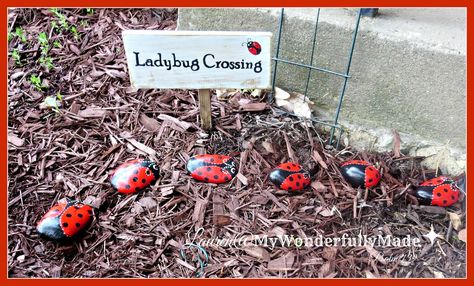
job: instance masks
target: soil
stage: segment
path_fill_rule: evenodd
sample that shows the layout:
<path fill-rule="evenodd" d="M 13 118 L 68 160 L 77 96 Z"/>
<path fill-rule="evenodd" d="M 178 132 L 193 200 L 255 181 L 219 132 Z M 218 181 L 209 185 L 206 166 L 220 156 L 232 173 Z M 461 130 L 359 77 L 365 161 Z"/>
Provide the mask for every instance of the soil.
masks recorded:
<path fill-rule="evenodd" d="M 177 9 L 9 9 L 9 63 L 8 96 L 9 100 L 8 205 L 8 277 L 348 277 L 466 277 L 465 198 L 450 207 L 419 206 L 410 191 L 422 181 L 440 174 L 434 170 L 424 170 L 419 163 L 422 158 L 405 156 L 395 147 L 392 153 L 374 154 L 354 151 L 350 146 L 337 150 L 328 143 L 328 136 L 314 123 L 283 113 L 270 103 L 257 110 L 245 111 L 249 103 L 266 103 L 265 94 L 254 99 L 248 92 L 237 92 L 227 101 L 219 101 L 213 94 L 212 103 L 214 130 L 208 134 L 200 129 L 197 90 L 132 90 L 130 86 L 120 33 L 122 29 L 176 29 Z M 97 214 L 90 229 L 78 240 L 60 244 L 38 237 L 36 223 L 48 209 L 63 197 L 74 198 L 93 206 Z M 113 190 L 108 179 L 111 171 L 122 163 L 132 158 L 148 158 L 158 163 L 162 174 L 156 184 L 134 195 L 122 195 Z M 186 172 L 185 165 L 191 155 L 216 153 L 235 156 L 240 162 L 239 175 L 228 184 L 216 185 L 195 181 Z M 276 165 L 287 161 L 298 162 L 312 174 L 312 186 L 300 192 L 278 191 L 267 176 Z M 354 189 L 342 178 L 339 169 L 341 163 L 350 159 L 362 159 L 374 163 L 384 178 L 374 190 Z M 300 245 L 303 239 L 345 237 L 385 237 L 418 239 L 419 244 L 406 246 L 352 245 Z M 279 241 L 273 246 L 260 244 L 254 235 L 290 238 L 291 246 Z M 432 244 L 426 236 L 431 230 L 440 235 Z M 47 48 L 38 38 L 43 31 L 46 35 Z M 256 242 L 244 245 L 235 241 Z M 233 238 L 234 244 L 224 245 Z M 51 108 L 51 100 L 58 106 Z"/>

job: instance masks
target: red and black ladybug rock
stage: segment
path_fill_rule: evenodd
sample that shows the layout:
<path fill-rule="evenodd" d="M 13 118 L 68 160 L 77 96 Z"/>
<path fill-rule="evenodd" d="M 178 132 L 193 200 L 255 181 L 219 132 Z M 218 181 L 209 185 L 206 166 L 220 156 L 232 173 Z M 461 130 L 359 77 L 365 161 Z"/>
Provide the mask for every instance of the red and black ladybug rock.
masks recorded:
<path fill-rule="evenodd" d="M 137 192 L 155 183 L 159 176 L 159 168 L 156 163 L 148 160 L 140 159 L 134 159 L 136 160 L 131 160 L 124 163 L 114 170 L 110 177 L 110 181 L 112 186 L 119 192 L 125 194 L 132 194 Z"/>
<path fill-rule="evenodd" d="M 225 183 L 230 181 L 236 176 L 238 171 L 238 167 L 237 163 L 234 158 L 230 157 L 230 156 L 210 154 L 205 154 L 203 155 L 198 155 L 191 157 L 187 163 L 186 168 L 188 172 L 194 179 L 205 182 L 218 184 Z"/>
<path fill-rule="evenodd" d="M 414 190 L 414 196 L 417 197 L 419 203 L 423 205 L 427 205 L 440 206 L 445 207 L 450 206 L 458 201 L 459 197 L 460 190 L 456 184 L 452 179 L 442 176 L 425 181 Z"/>
<path fill-rule="evenodd" d="M 246 44 L 248 49 L 251 54 L 256 55 L 260 54 L 261 50 L 261 46 L 258 42 L 249 40 Z"/>
<path fill-rule="evenodd" d="M 38 223 L 36 228 L 39 234 L 44 237 L 56 241 L 63 241 L 77 237 L 89 227 L 93 220 L 93 211 L 92 207 L 71 199 L 63 198 L 56 203 L 41 219 Z"/>
<path fill-rule="evenodd" d="M 292 162 L 288 162 L 279 165 L 270 173 L 269 177 L 271 182 L 276 185 L 280 189 L 291 191 L 296 191 L 301 190 L 308 186 L 311 181 L 309 173 L 303 169 L 301 165 Z"/>
<path fill-rule="evenodd" d="M 362 160 L 352 160 L 350 161 L 344 162 L 341 166 L 340 170 L 345 180 L 349 183 L 355 188 L 361 187 L 366 188 L 370 188 L 375 186 L 380 182 L 381 176 L 378 170 L 374 166 L 367 162 Z"/>

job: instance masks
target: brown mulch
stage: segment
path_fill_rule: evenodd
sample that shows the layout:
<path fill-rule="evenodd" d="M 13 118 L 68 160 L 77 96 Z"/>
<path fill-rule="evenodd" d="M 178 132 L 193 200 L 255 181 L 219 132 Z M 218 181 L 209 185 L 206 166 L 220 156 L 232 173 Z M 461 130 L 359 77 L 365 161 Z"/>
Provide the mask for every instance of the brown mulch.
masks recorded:
<path fill-rule="evenodd" d="M 176 29 L 176 9 L 96 9 L 91 13 L 83 9 L 59 9 L 70 25 L 77 26 L 79 37 L 68 31 L 58 31 L 51 28 L 55 15 L 47 9 L 16 9 L 9 11 L 9 27 L 12 32 L 20 26 L 28 37 L 26 43 L 14 35 L 9 42 L 9 144 L 8 261 L 9 277 L 194 277 L 200 274 L 198 258 L 205 260 L 204 254 L 185 244 L 211 238 L 247 238 L 252 241 L 251 235 L 286 235 L 297 238 L 388 235 L 401 238 L 408 235 L 420 239 L 421 247 L 340 247 L 252 246 L 233 247 L 212 245 L 203 247 L 209 258 L 202 274 L 209 277 L 466 277 L 466 246 L 461 234 L 464 229 L 466 212 L 463 200 L 449 208 L 418 206 L 408 191 L 425 179 L 435 175 L 434 171 L 421 169 L 418 158 L 404 156 L 396 147 L 394 152 L 382 154 L 359 153 L 348 147 L 338 151 L 327 146 L 328 136 L 315 125 L 284 114 L 269 104 L 262 110 L 247 111 L 248 103 L 265 102 L 265 97 L 253 98 L 246 92 L 236 93 L 227 101 L 211 100 L 215 130 L 209 134 L 200 130 L 197 92 L 192 90 L 131 90 L 119 31 L 123 29 Z M 81 200 L 96 208 L 97 217 L 85 236 L 73 243 L 59 244 L 41 239 L 35 231 L 36 222 L 59 199 L 65 196 Z M 155 160 L 161 168 L 161 177 L 155 185 L 135 195 L 125 196 L 114 192 L 108 181 L 109 172 L 126 160 L 140 157 Z M 199 183 L 186 174 L 185 163 L 190 156 L 202 153 L 231 154 L 240 160 L 240 175 L 228 184 L 216 185 Z M 268 181 L 268 174 L 275 165 L 290 160 L 299 162 L 313 174 L 312 188 L 293 194 L 278 190 Z M 376 190 L 356 190 L 347 185 L 337 169 L 341 162 L 353 158 L 364 159 L 377 164 L 383 175 L 383 180 Z M 38 34 L 44 31 L 49 35 L 50 51 L 54 67 L 48 70 L 37 61 L 41 56 Z M 57 113 L 47 107 L 39 108 L 46 96 L 55 96 L 58 92 L 63 96 Z M 441 236 L 433 245 L 423 236 L 432 228 Z M 31 83 L 31 75 L 39 75 L 45 87 L 38 90 Z M 17 64 L 11 55 L 16 48 L 22 62 Z M 52 46 L 57 40 L 61 46 Z"/>

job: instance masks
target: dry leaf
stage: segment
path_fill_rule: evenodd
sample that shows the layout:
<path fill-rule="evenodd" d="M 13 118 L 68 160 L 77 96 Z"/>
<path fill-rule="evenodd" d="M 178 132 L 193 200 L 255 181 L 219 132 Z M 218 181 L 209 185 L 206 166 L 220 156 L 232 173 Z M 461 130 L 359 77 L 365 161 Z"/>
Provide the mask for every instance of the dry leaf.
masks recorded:
<path fill-rule="evenodd" d="M 287 92 L 277 87 L 275 87 L 275 96 L 274 94 L 275 99 L 289 99 L 291 95 Z"/>
<path fill-rule="evenodd" d="M 152 209 L 156 207 L 157 205 L 157 203 L 153 198 L 149 197 L 142 197 L 138 202 L 140 205 L 148 209 Z"/>
<path fill-rule="evenodd" d="M 458 214 L 452 212 L 448 212 L 450 220 L 454 229 L 457 231 L 458 231 L 462 223 L 460 218 Z"/>
<path fill-rule="evenodd" d="M 144 114 L 141 114 L 139 120 L 144 127 L 149 131 L 153 132 L 157 131 L 160 127 L 161 126 L 157 120 L 149 117 Z"/>
<path fill-rule="evenodd" d="M 248 247 L 244 248 L 244 251 L 251 256 L 265 261 L 269 261 L 270 259 L 270 255 L 268 251 L 261 247 Z"/>

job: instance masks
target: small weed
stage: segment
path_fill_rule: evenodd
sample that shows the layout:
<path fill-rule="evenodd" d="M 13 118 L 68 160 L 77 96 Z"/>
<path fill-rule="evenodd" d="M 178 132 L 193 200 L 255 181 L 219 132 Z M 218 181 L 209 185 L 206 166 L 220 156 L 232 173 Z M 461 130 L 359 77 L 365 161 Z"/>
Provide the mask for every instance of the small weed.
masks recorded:
<path fill-rule="evenodd" d="M 51 8 L 50 11 L 56 16 L 59 23 L 59 30 L 69 30 L 69 25 L 67 19 L 65 15 L 61 14 L 58 8 Z M 55 27 L 58 27 L 56 23 Z"/>
<path fill-rule="evenodd" d="M 58 41 L 54 41 L 53 43 L 53 47 L 58 48 L 62 48 L 62 46 L 60 42 Z"/>
<path fill-rule="evenodd" d="M 92 8 L 86 8 L 86 13 L 89 15 L 93 15 L 94 13 L 94 9 Z"/>
<path fill-rule="evenodd" d="M 14 49 L 11 54 L 12 57 L 15 61 L 16 65 L 21 65 L 21 60 L 20 55 L 18 49 Z"/>
<path fill-rule="evenodd" d="M 54 65 L 51 57 L 47 56 L 49 57 L 40 57 L 39 62 L 45 66 L 48 70 L 52 70 L 50 69 L 54 68 Z"/>
<path fill-rule="evenodd" d="M 88 24 L 87 20 L 82 20 L 81 19 L 80 24 L 82 27 L 87 27 L 88 25 Z"/>
<path fill-rule="evenodd" d="M 40 91 L 42 91 L 43 88 L 45 88 L 40 77 L 41 76 L 32 75 L 30 78 L 30 82 L 34 87 Z"/>
<path fill-rule="evenodd" d="M 15 30 L 16 37 L 17 35 L 19 39 L 20 37 L 21 42 L 25 43 L 27 40 L 27 39 L 26 35 L 24 31 L 21 27 L 17 27 Z"/>
<path fill-rule="evenodd" d="M 54 68 L 53 62 L 51 57 L 47 55 L 50 47 L 49 45 L 49 41 L 48 37 L 45 32 L 41 32 L 38 36 L 38 40 L 40 44 L 41 57 L 39 58 L 39 62 L 43 65 L 49 70 L 53 68 Z M 55 45 L 54 42 L 53 45 Z"/>
<path fill-rule="evenodd" d="M 13 33 L 9 32 L 8 32 L 7 36 L 8 42 L 12 41 L 10 40 L 13 39 L 14 35 Z"/>
<path fill-rule="evenodd" d="M 75 26 L 71 26 L 70 30 L 76 40 L 80 39 L 79 38 L 79 34 Z"/>
<path fill-rule="evenodd" d="M 43 102 L 43 105 L 52 109 L 55 113 L 59 113 L 60 112 L 59 108 L 59 104 L 58 102 L 62 101 L 62 94 L 61 96 L 60 92 L 57 92 L 56 96 L 47 96 Z"/>

